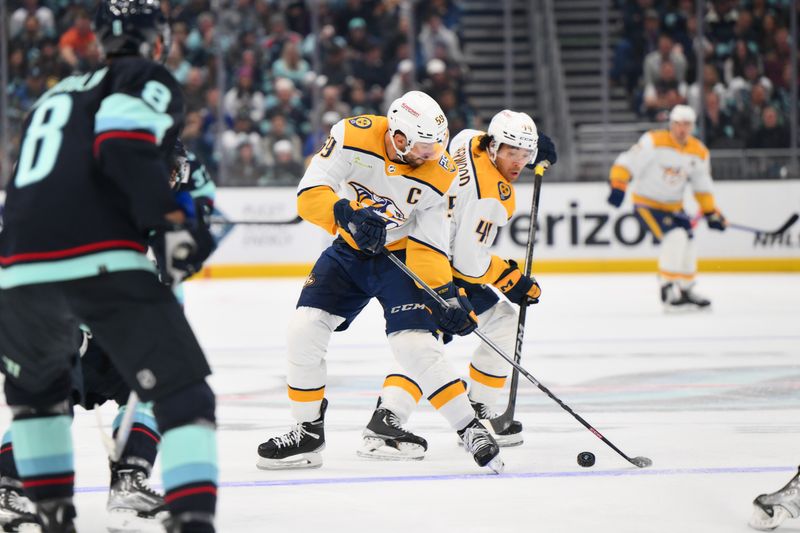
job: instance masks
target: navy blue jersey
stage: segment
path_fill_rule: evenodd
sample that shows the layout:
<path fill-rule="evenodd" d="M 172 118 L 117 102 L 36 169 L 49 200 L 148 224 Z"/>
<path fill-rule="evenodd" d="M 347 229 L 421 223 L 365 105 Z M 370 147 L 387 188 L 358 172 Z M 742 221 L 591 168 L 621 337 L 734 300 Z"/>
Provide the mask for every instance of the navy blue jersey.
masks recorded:
<path fill-rule="evenodd" d="M 187 152 L 187 158 L 189 165 L 189 180 L 179 186 L 177 192 L 184 192 L 189 193 L 194 202 L 195 212 L 199 219 L 207 226 L 210 224 L 210 217 L 213 209 L 216 192 L 216 186 L 206 168 L 193 152 Z"/>
<path fill-rule="evenodd" d="M 64 79 L 40 98 L 25 120 L 19 158 L 7 194 L 4 212 L 4 228 L 0 236 L 0 288 L 89 277 L 106 272 L 137 269 L 152 270 L 152 264 L 145 256 L 148 233 L 167 225 L 164 214 L 179 209 L 168 183 L 168 158 L 183 121 L 183 98 L 177 82 L 162 65 L 139 57 L 117 58 L 107 66 L 87 74 Z"/>

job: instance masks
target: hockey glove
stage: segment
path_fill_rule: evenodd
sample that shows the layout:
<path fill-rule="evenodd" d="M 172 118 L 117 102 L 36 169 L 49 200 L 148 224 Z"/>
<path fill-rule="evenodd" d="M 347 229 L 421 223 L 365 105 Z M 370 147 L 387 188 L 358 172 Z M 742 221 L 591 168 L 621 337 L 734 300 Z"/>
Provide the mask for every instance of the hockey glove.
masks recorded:
<path fill-rule="evenodd" d="M 151 243 L 155 256 L 162 282 L 169 285 L 174 285 L 199 271 L 202 267 L 204 261 L 209 257 L 216 247 L 214 240 L 208 228 L 201 224 L 193 224 L 189 225 L 178 225 L 166 230 L 161 230 L 156 233 Z"/>
<path fill-rule="evenodd" d="M 380 252 L 386 241 L 386 220 L 371 210 L 366 208 L 353 209 L 349 200 L 343 199 L 335 203 L 333 210 L 336 223 L 350 233 L 361 251 L 370 255 L 376 255 Z"/>
<path fill-rule="evenodd" d="M 526 276 L 520 271 L 517 263 L 513 260 L 508 260 L 509 266 L 501 275 L 494 284 L 510 301 L 522 305 L 526 305 L 537 304 L 541 295 L 541 290 L 539 285 L 535 278 Z"/>
<path fill-rule="evenodd" d="M 555 144 L 553 142 L 546 134 L 539 133 L 538 140 L 538 150 L 536 158 L 532 167 L 534 167 L 543 161 L 548 161 L 551 166 L 555 164 L 557 160 L 557 156 Z"/>
<path fill-rule="evenodd" d="M 719 231 L 724 231 L 726 228 L 727 222 L 723 215 L 718 211 L 713 211 L 704 214 L 708 227 L 711 229 Z"/>
<path fill-rule="evenodd" d="M 441 331 L 446 335 L 467 335 L 477 328 L 478 319 L 464 289 L 458 288 L 451 282 L 434 290 L 449 304 L 444 308 L 426 293 L 424 302 L 432 314 L 434 320 Z"/>
<path fill-rule="evenodd" d="M 624 198 L 625 194 L 624 190 L 612 187 L 610 193 L 608 197 L 607 202 L 613 206 L 618 208 L 622 205 Z"/>

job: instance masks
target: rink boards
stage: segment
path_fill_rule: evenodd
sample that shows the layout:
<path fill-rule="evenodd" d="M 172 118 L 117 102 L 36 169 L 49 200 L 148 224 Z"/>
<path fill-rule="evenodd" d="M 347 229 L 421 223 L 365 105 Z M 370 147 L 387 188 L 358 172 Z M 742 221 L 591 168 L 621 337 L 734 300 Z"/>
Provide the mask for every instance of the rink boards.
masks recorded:
<path fill-rule="evenodd" d="M 535 251 L 535 270 L 539 272 L 655 272 L 657 249 L 652 239 L 633 214 L 633 207 L 628 197 L 620 210 L 605 203 L 609 187 L 604 183 L 545 183 L 541 195 Z M 208 277 L 298 276 L 307 274 L 319 254 L 332 240 L 332 236 L 308 222 L 279 225 L 229 224 L 215 226 L 221 243 L 202 275 Z M 749 232 L 730 229 L 722 233 L 710 231 L 700 216 L 695 230 L 701 271 L 736 272 L 800 272 L 800 221 L 778 238 L 769 238 Z M 731 222 L 767 230 L 778 229 L 793 213 L 800 212 L 800 181 L 759 181 L 755 182 L 723 182 L 715 184 L 715 192 L 721 211 Z M 296 218 L 296 192 L 293 188 L 227 189 L 218 189 L 216 205 L 220 215 L 230 221 L 290 221 Z M 519 184 L 517 188 L 517 212 L 506 227 L 501 228 L 494 247 L 497 254 L 509 258 L 523 258 L 530 222 L 532 184 Z M 690 216 L 698 216 L 697 205 L 688 193 L 685 207 Z"/>

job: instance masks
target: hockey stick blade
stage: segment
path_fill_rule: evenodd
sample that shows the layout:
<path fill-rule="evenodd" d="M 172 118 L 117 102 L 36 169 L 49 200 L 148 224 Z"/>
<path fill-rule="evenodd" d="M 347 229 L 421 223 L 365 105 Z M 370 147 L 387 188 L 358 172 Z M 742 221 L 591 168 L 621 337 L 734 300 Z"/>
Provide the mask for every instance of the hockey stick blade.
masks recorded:
<path fill-rule="evenodd" d="M 472 331 L 489 347 L 540 390 L 567 412 L 587 429 L 627 461 L 641 469 L 652 465 L 652 461 L 648 458 L 640 456 L 632 458 L 627 455 L 572 409 L 540 382 L 523 367 L 508 355 L 479 329 Z M 391 253 L 385 247 L 380 251 L 385 256 L 429 295 L 439 306 L 448 307 L 448 303 L 421 278 L 406 266 L 404 262 Z"/>
<path fill-rule="evenodd" d="M 777 230 L 770 233 L 777 234 L 781 234 L 788 230 L 792 226 L 800 219 L 800 214 L 795 213 L 785 222 L 783 226 Z"/>
<path fill-rule="evenodd" d="M 242 225 L 265 226 L 270 226 L 291 225 L 300 223 L 302 219 L 298 214 L 296 217 L 290 220 L 278 221 L 252 220 L 230 220 L 218 217 L 212 217 L 210 221 L 211 224 L 220 225 Z"/>

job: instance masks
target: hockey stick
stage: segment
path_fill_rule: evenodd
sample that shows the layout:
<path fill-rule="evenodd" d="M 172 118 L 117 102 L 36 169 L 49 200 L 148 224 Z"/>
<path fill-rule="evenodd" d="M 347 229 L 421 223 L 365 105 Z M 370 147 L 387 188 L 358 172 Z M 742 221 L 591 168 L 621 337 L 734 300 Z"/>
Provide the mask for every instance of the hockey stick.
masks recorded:
<path fill-rule="evenodd" d="M 787 219 L 785 223 L 775 230 L 766 230 L 740 224 L 728 222 L 725 226 L 728 228 L 764 235 L 769 237 L 783 234 L 800 219 L 800 214 L 794 213 Z M 696 217 L 690 220 L 693 222 L 692 226 L 694 227 L 694 221 L 700 217 Z"/>
<path fill-rule="evenodd" d="M 293 225 L 301 222 L 302 218 L 298 215 L 296 217 L 290 220 L 278 221 L 248 220 L 230 220 L 220 217 L 211 217 L 210 222 L 211 224 L 222 225 L 254 225 L 259 226 L 282 225 Z"/>
<path fill-rule="evenodd" d="M 653 461 L 648 458 L 641 456 L 631 458 L 623 452 L 578 414 L 556 396 L 518 363 L 508 355 L 490 339 L 478 329 L 474 329 L 474 333 L 488 346 L 504 359 L 531 382 L 572 416 L 592 433 L 630 463 L 640 468 L 651 466 Z M 442 307 L 448 307 L 448 303 L 400 260 L 385 248 L 380 251 L 402 271 L 413 280 Z"/>
<path fill-rule="evenodd" d="M 131 391 L 125 408 L 126 410 L 121 421 L 115 438 L 110 436 L 103 430 L 102 423 L 102 418 L 99 409 L 95 408 L 95 415 L 98 422 L 98 429 L 100 430 L 104 446 L 111 461 L 116 463 L 121 458 L 132 428 L 135 412 L 139 402 L 138 396 L 135 391 Z"/>
<path fill-rule="evenodd" d="M 549 161 L 544 161 L 535 167 L 534 185 L 531 209 L 529 233 L 526 247 L 525 266 L 525 276 L 530 277 L 532 269 L 532 263 L 534 243 L 537 228 L 538 208 L 543 175 L 549 166 Z M 512 372 L 507 407 L 504 412 L 497 417 L 489 420 L 496 434 L 500 433 L 508 428 L 513 421 L 515 409 L 519 379 L 519 372 L 515 367 Z M 515 344 L 514 359 L 518 364 L 521 360 L 527 310 L 527 304 L 523 303 L 520 307 L 519 312 Z"/>

